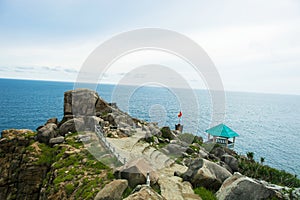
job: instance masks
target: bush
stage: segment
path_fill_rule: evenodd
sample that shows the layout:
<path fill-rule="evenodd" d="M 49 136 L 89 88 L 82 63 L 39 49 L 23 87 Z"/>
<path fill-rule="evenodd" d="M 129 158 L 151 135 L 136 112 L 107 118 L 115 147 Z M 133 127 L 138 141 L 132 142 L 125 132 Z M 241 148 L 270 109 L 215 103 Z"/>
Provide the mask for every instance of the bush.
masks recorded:
<path fill-rule="evenodd" d="M 75 187 L 74 186 L 72 183 L 68 183 L 70 184 L 66 184 L 65 187 L 66 192 L 69 197 L 73 192 Z"/>
<path fill-rule="evenodd" d="M 203 200 L 216 200 L 218 199 L 214 196 L 213 192 L 212 192 L 208 190 L 203 187 L 199 187 L 194 189 L 195 194 L 199 195 L 202 199 Z"/>

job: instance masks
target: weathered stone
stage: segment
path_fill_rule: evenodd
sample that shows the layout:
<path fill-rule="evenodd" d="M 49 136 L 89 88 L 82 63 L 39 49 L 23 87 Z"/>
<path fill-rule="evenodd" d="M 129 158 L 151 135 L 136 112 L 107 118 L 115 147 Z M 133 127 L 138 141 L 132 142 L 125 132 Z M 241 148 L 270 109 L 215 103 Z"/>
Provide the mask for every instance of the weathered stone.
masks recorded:
<path fill-rule="evenodd" d="M 140 158 L 135 160 L 131 161 L 118 169 L 117 169 L 115 173 L 116 177 L 123 179 L 127 179 L 129 184 L 132 188 L 140 184 L 145 184 L 146 182 L 147 172 L 151 173 L 150 174 L 150 179 L 151 185 L 157 184 L 158 176 L 154 170 L 151 166 L 151 164 L 144 159 Z"/>
<path fill-rule="evenodd" d="M 234 157 L 230 155 L 226 154 L 222 156 L 221 159 L 221 160 L 229 166 L 233 172 L 237 172 L 238 170 L 238 160 Z"/>
<path fill-rule="evenodd" d="M 224 149 L 225 148 L 219 147 L 215 148 L 210 152 L 213 154 L 217 157 L 221 159 L 222 156 L 226 153 Z"/>
<path fill-rule="evenodd" d="M 220 200 L 239 200 L 241 199 L 245 200 L 262 199 L 270 199 L 274 198 L 277 199 L 282 199 L 280 195 L 280 194 L 273 190 L 264 186 L 263 184 L 256 181 L 255 180 L 248 177 L 244 176 L 239 173 L 235 173 L 235 174 L 226 180 L 216 194 L 217 198 Z"/>
<path fill-rule="evenodd" d="M 62 136 L 58 136 L 60 137 L 52 138 L 50 139 L 49 142 L 50 145 L 60 144 L 64 142 L 64 137 Z"/>
<path fill-rule="evenodd" d="M 94 199 L 95 200 L 120 200 L 122 199 L 122 195 L 125 190 L 128 186 L 128 181 L 126 180 L 114 180 L 108 184 L 100 191 L 98 193 Z"/>
<path fill-rule="evenodd" d="M 77 90 L 73 90 L 65 92 L 64 97 L 64 115 L 72 115 L 76 117 L 83 116 L 94 116 L 96 115 L 96 111 L 95 107 L 96 103 L 99 98 L 98 94 L 94 91 L 86 89 L 75 89 Z"/>
<path fill-rule="evenodd" d="M 70 132 L 72 133 L 82 131 L 84 130 L 84 120 L 81 118 L 75 118 L 71 119 L 62 124 L 59 128 L 59 131 L 60 135 L 64 136 L 66 134 Z"/>
<path fill-rule="evenodd" d="M 47 120 L 46 124 L 53 123 L 57 125 L 58 123 L 58 119 L 56 118 L 51 118 Z"/>
<path fill-rule="evenodd" d="M 132 194 L 123 200 L 167 200 L 164 198 L 152 189 L 151 187 L 143 186 L 139 191 L 133 194 Z"/>
<path fill-rule="evenodd" d="M 198 195 L 194 194 L 194 192 L 190 183 L 185 181 L 183 183 L 182 180 L 180 177 L 173 176 L 169 176 L 169 177 L 164 176 L 160 178 L 158 182 L 161 190 L 161 194 L 164 198 L 168 199 L 184 200 L 201 200 L 201 199 Z"/>
<path fill-rule="evenodd" d="M 24 137 L 29 130 L 8 130 L 2 132 L 2 137 L 0 144 L 0 170 L 1 174 L 0 179 L 0 199 L 39 199 L 40 189 L 47 172 L 49 168 L 45 165 L 33 164 L 31 158 L 33 151 L 26 152 L 26 147 L 31 144 L 29 142 L 34 140 Z"/>
<path fill-rule="evenodd" d="M 43 128 L 38 129 L 37 138 L 38 141 L 44 143 L 48 144 L 50 139 L 55 137 L 58 136 L 57 125 L 53 123 L 49 123 L 42 127 Z"/>
<path fill-rule="evenodd" d="M 172 132 L 169 127 L 164 127 L 161 129 L 162 137 L 163 137 L 171 140 L 175 138 L 175 136 Z"/>
<path fill-rule="evenodd" d="M 211 189 L 217 191 L 220 187 L 225 179 L 226 179 L 231 176 L 230 172 L 224 168 L 212 162 L 205 159 L 199 158 L 194 160 L 193 160 L 189 166 L 188 170 L 183 174 L 183 180 L 191 182 L 194 187 L 197 187 L 202 186 L 208 189 Z"/>
<path fill-rule="evenodd" d="M 160 150 L 167 155 L 174 156 L 181 156 L 183 152 L 184 153 L 185 152 L 187 148 L 177 144 L 169 144 L 167 145 L 163 148 Z"/>
<path fill-rule="evenodd" d="M 101 98 L 99 97 L 96 102 L 95 108 L 96 110 L 97 116 L 102 116 L 112 112 L 112 109 L 110 105 Z"/>

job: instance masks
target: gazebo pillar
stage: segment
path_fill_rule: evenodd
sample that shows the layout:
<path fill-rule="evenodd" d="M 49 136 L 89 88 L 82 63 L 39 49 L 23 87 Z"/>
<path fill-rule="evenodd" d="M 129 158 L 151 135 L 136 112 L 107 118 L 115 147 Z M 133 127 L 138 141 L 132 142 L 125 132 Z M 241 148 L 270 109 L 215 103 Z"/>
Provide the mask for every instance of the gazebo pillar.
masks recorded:
<path fill-rule="evenodd" d="M 228 138 L 226 138 L 226 147 L 228 147 Z"/>
<path fill-rule="evenodd" d="M 210 141 L 210 134 L 208 132 L 208 141 Z"/>
<path fill-rule="evenodd" d="M 235 142 L 235 137 L 233 137 L 233 145 Z"/>

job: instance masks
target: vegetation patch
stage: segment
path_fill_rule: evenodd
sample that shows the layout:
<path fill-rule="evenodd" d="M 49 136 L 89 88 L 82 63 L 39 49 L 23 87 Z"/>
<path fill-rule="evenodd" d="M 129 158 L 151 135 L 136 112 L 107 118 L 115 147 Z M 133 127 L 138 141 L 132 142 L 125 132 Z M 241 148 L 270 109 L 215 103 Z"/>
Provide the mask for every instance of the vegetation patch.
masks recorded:
<path fill-rule="evenodd" d="M 265 180 L 266 181 L 277 185 L 286 186 L 291 188 L 296 187 L 294 188 L 300 187 L 300 181 L 297 177 L 296 175 L 293 175 L 283 170 L 279 170 L 262 164 L 266 160 L 263 158 L 261 158 L 261 163 L 256 162 L 254 159 L 254 153 L 252 152 L 248 152 L 247 155 L 247 159 L 242 157 L 239 158 L 239 168 L 241 173 L 247 176 L 257 179 Z"/>
<path fill-rule="evenodd" d="M 209 190 L 208 190 L 203 187 L 199 187 L 194 189 L 195 194 L 199 195 L 202 199 L 203 200 L 217 200 L 217 199 L 214 194 L 214 193 Z"/>

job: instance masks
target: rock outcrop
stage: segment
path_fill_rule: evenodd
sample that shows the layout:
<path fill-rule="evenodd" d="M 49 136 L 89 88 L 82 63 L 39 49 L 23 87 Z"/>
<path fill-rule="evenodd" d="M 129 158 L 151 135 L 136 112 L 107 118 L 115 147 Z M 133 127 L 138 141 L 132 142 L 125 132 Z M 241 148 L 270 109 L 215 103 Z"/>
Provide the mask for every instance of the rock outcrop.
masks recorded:
<path fill-rule="evenodd" d="M 221 200 L 239 200 L 241 199 L 246 200 L 267 199 L 282 199 L 282 196 L 274 190 L 273 190 L 258 182 L 248 177 L 244 176 L 239 173 L 235 173 L 235 174 L 226 180 L 216 194 L 218 199 Z"/>
<path fill-rule="evenodd" d="M 182 175 L 183 179 L 183 180 L 191 182 L 194 187 L 197 187 L 202 186 L 208 189 L 209 189 L 217 191 L 225 180 L 232 175 L 229 171 L 213 162 L 207 160 L 205 159 L 200 158 L 193 160 L 189 166 L 187 171 Z"/>
<path fill-rule="evenodd" d="M 155 185 L 156 184 L 158 180 L 158 176 L 157 174 L 151 166 L 149 162 L 142 158 L 139 158 L 128 163 L 116 170 L 115 175 L 116 177 L 124 179 L 127 179 L 130 187 L 134 188 L 138 185 L 145 184 L 146 182 L 147 176 L 148 171 L 150 175 L 150 181 L 151 185 Z"/>
<path fill-rule="evenodd" d="M 123 200 L 167 200 L 164 198 L 156 192 L 150 187 L 146 186 L 144 186 L 137 192 L 132 194 Z"/>
<path fill-rule="evenodd" d="M 55 137 L 59 136 L 57 129 L 57 125 L 53 123 L 47 123 L 46 125 L 42 127 L 37 130 L 38 131 L 37 136 L 37 140 L 40 142 L 48 144 L 50 140 L 51 139 Z"/>
<path fill-rule="evenodd" d="M 299 190 L 275 185 L 247 177 L 238 173 L 232 174 L 242 168 L 239 156 L 231 150 L 217 146 L 210 152 L 204 148 L 202 137 L 195 137 L 191 134 L 182 134 L 167 127 L 159 129 L 156 123 L 148 123 L 131 117 L 126 113 L 122 112 L 115 104 L 110 104 L 101 99 L 96 92 L 85 89 L 66 91 L 64 99 L 64 116 L 61 122 L 54 118 L 49 119 L 44 125 L 37 128 L 37 133 L 27 130 L 11 130 L 3 131 L 0 141 L 0 199 L 37 199 L 41 200 L 48 199 L 107 199 L 120 199 L 127 195 L 131 188 L 135 188 L 131 194 L 125 199 L 158 199 L 185 200 L 202 199 L 194 193 L 193 188 L 203 187 L 216 193 L 218 199 L 288 199 L 299 199 Z M 117 162 L 119 165 L 107 165 L 116 167 L 126 163 L 115 170 L 114 174 L 111 168 L 104 165 L 105 161 Z M 94 131 L 96 125 L 100 125 L 96 128 L 103 130 L 103 134 L 96 135 Z M 103 163 L 95 159 L 88 150 L 103 159 Z M 150 186 L 145 186 L 148 171 L 150 175 Z M 250 164 L 257 164 L 252 160 Z"/>
<path fill-rule="evenodd" d="M 122 195 L 125 190 L 128 186 L 128 181 L 123 179 L 124 180 L 120 179 L 121 180 L 115 180 L 106 185 L 96 196 L 94 200 L 120 200 L 122 199 Z"/>
<path fill-rule="evenodd" d="M 34 151 L 26 151 L 30 144 L 30 143 L 34 141 L 34 135 L 33 131 L 27 130 L 6 130 L 2 132 L 2 137 L 0 140 L 0 170 L 1 174 L 0 181 L 0 199 L 39 199 L 40 191 L 43 181 L 49 168 L 50 167 L 43 164 L 34 163 L 37 161 L 36 156 Z"/>

